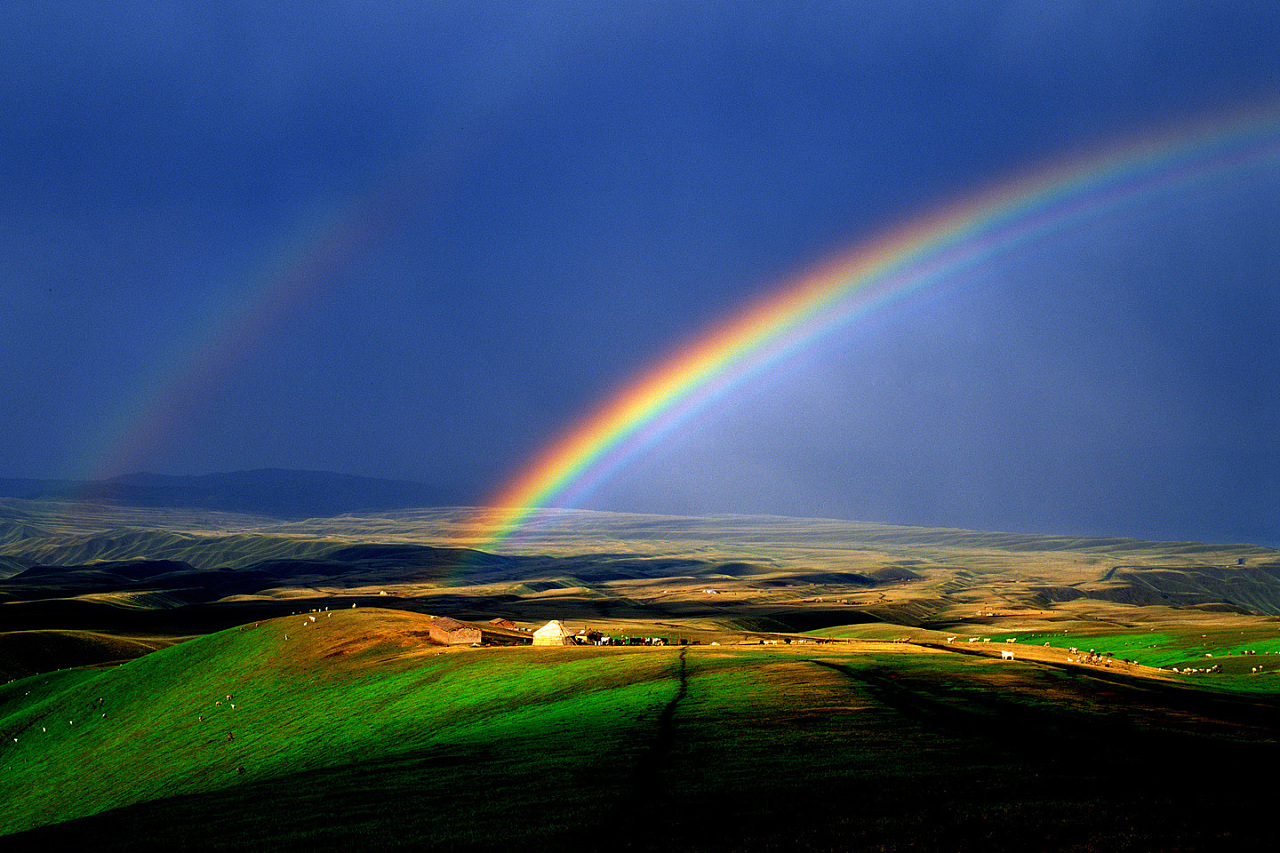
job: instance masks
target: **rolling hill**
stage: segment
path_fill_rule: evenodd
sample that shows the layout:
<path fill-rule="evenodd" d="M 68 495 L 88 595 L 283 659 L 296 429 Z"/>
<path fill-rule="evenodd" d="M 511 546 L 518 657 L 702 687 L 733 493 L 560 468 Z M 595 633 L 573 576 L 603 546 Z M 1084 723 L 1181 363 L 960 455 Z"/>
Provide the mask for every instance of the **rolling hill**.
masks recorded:
<path fill-rule="evenodd" d="M 474 850 L 554 844 L 721 851 L 775 848 L 925 850 L 1217 849 L 1223 844 L 1252 845 L 1270 837 L 1268 786 L 1216 785 L 1244 763 L 1264 767 L 1278 756 L 1275 704 L 1103 672 L 1076 670 L 894 643 L 861 641 L 829 646 L 634 648 L 525 648 L 446 650 L 425 641 L 429 617 L 404 612 L 349 608 L 253 623 L 166 648 L 121 666 L 43 674 L 0 686 L 0 828 L 6 849 L 70 850 L 91 838 L 98 849 L 279 849 L 297 843 L 336 847 Z"/>
<path fill-rule="evenodd" d="M 408 508 L 301 519 L 209 509 L 17 498 L 0 501 L 0 750 L 0 836 L 5 849 L 195 849 L 281 848 L 287 845 L 465 850 L 605 843 L 633 850 L 1080 850 L 1256 848 L 1269 838 L 1267 788 L 1210 783 L 1277 757 L 1280 655 L 1280 553 L 1258 546 L 1019 535 L 771 517 L 682 518 L 574 511 L 553 514 L 490 554 L 464 547 L 475 510 Z M 551 618 L 614 635 L 666 637 L 681 647 L 442 648 L 428 638 L 432 617 L 514 620 L 519 637 Z"/>
<path fill-rule="evenodd" d="M 364 512 L 459 503 L 462 496 L 446 488 L 413 482 L 347 475 L 330 472 L 273 469 L 181 476 L 139 473 L 92 481 L 0 479 L 0 496 L 35 501 L 53 500 L 141 507 L 197 509 L 281 518 L 329 517 L 347 512 Z"/>
<path fill-rule="evenodd" d="M 0 597 L 8 630 L 64 629 L 155 636 L 189 636 L 343 600 L 474 619 L 509 618 L 532 623 L 564 617 L 624 628 L 630 623 L 671 625 L 687 632 L 717 630 L 792 633 L 871 623 L 949 630 L 1012 631 L 1095 623 L 1130 626 L 1166 620 L 1187 625 L 1238 617 L 1247 626 L 1280 615 L 1280 552 L 1256 546 L 1084 539 L 893 527 L 865 523 L 759 517 L 686 518 L 569 511 L 552 517 L 499 555 L 456 547 L 460 510 L 406 510 L 294 522 L 190 510 L 100 508 L 76 514 L 61 504 L 10 502 L 7 520 L 0 520 Z M 116 527 L 123 512 L 133 526 Z"/>

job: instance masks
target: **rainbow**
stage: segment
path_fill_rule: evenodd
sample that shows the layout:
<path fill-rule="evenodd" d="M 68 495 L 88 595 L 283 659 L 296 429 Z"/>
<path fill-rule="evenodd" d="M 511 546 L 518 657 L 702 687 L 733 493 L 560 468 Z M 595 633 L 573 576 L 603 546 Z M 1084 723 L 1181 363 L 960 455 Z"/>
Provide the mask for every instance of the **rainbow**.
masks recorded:
<path fill-rule="evenodd" d="M 1273 106 L 1132 141 L 1011 180 L 881 235 L 856 250 L 788 282 L 651 368 L 560 436 L 501 491 L 475 519 L 476 547 L 490 550 L 536 520 L 541 510 L 574 505 L 637 457 L 747 381 L 840 330 L 846 329 L 909 297 L 957 280 L 962 274 L 1039 241 L 1096 219 L 1258 169 L 1273 169 L 1280 161 L 1280 110 Z"/>
<path fill-rule="evenodd" d="M 130 395 L 103 418 L 103 424 L 69 470 L 78 478 L 93 481 L 139 469 L 161 441 L 167 437 L 217 382 L 243 363 L 284 320 L 296 314 L 309 297 L 326 286 L 377 239 L 388 223 L 422 204 L 422 197 L 444 181 L 474 149 L 474 137 L 500 117 L 500 113 L 476 115 L 472 124 L 463 125 L 454 136 L 440 139 L 431 155 L 376 165 L 355 182 L 364 186 L 349 196 L 333 196 L 316 200 L 285 233 L 270 241 L 265 257 L 223 285 L 231 297 L 158 354 L 154 368 L 130 388 Z"/>
<path fill-rule="evenodd" d="M 158 368 L 138 383 L 134 394 L 106 420 L 95 445 L 87 449 L 77 470 L 88 472 L 90 482 L 137 469 L 148 453 L 219 378 L 232 370 L 283 318 L 295 312 L 298 305 L 366 242 L 376 220 L 371 204 L 359 202 L 349 209 L 327 208 L 314 210 L 256 271 L 236 284 L 237 297 L 209 315 L 187 338 L 173 343 L 157 361 Z"/>

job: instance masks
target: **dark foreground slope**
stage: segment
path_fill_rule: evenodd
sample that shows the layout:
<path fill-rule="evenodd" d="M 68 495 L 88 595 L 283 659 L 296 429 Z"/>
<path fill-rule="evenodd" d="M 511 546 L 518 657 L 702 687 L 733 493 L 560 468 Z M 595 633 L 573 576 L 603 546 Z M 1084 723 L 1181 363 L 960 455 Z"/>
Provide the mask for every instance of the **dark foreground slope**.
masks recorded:
<path fill-rule="evenodd" d="M 1085 672 L 897 644 L 767 647 L 469 649 L 447 653 L 425 644 L 426 616 L 361 608 L 276 620 L 203 637 L 110 669 L 49 673 L 0 687 L 0 843 L 7 849 L 138 849 L 388 848 L 473 850 L 554 845 L 666 850 L 1196 850 L 1257 847 L 1269 833 L 1269 788 L 1239 784 L 1244 768 L 1272 765 L 1280 756 L 1275 703 Z"/>

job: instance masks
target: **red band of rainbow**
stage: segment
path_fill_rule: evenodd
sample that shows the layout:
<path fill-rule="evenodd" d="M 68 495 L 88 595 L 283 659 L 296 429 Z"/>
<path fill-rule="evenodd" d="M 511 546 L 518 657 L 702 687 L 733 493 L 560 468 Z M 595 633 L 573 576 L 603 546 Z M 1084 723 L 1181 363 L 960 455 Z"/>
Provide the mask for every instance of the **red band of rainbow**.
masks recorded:
<path fill-rule="evenodd" d="M 811 273 L 787 283 L 653 367 L 638 380 L 598 407 L 556 440 L 502 490 L 475 522 L 477 548 L 492 549 L 535 520 L 541 508 L 572 506 L 654 444 L 748 380 L 828 336 L 868 318 L 894 302 L 955 280 L 960 274 L 1026 246 L 1104 216 L 1169 195 L 1186 193 L 1224 178 L 1280 166 L 1280 111 L 1273 106 L 1121 145 L 1013 180 L 890 232 Z"/>

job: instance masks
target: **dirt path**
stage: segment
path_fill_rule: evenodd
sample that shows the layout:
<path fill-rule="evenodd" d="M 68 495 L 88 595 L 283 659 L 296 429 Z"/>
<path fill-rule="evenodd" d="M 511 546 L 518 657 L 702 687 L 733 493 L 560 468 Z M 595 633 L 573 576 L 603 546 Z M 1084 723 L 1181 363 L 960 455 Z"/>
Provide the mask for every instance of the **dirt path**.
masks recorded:
<path fill-rule="evenodd" d="M 674 738 L 674 714 L 679 704 L 685 697 L 687 693 L 688 680 L 686 655 L 688 647 L 682 647 L 679 657 L 679 686 L 676 694 L 665 706 L 659 718 L 659 733 L 648 761 L 653 765 L 650 771 L 656 777 L 658 768 L 669 749 Z"/>
<path fill-rule="evenodd" d="M 656 838 L 665 830 L 664 814 L 668 813 L 668 796 L 661 782 L 661 772 L 675 739 L 674 716 L 678 707 L 687 694 L 688 686 L 687 647 L 682 647 L 679 655 L 678 686 L 676 693 L 659 714 L 657 735 L 651 747 L 638 762 L 631 790 L 620 804 L 618 826 L 625 828 L 624 849 L 651 849 Z"/>

